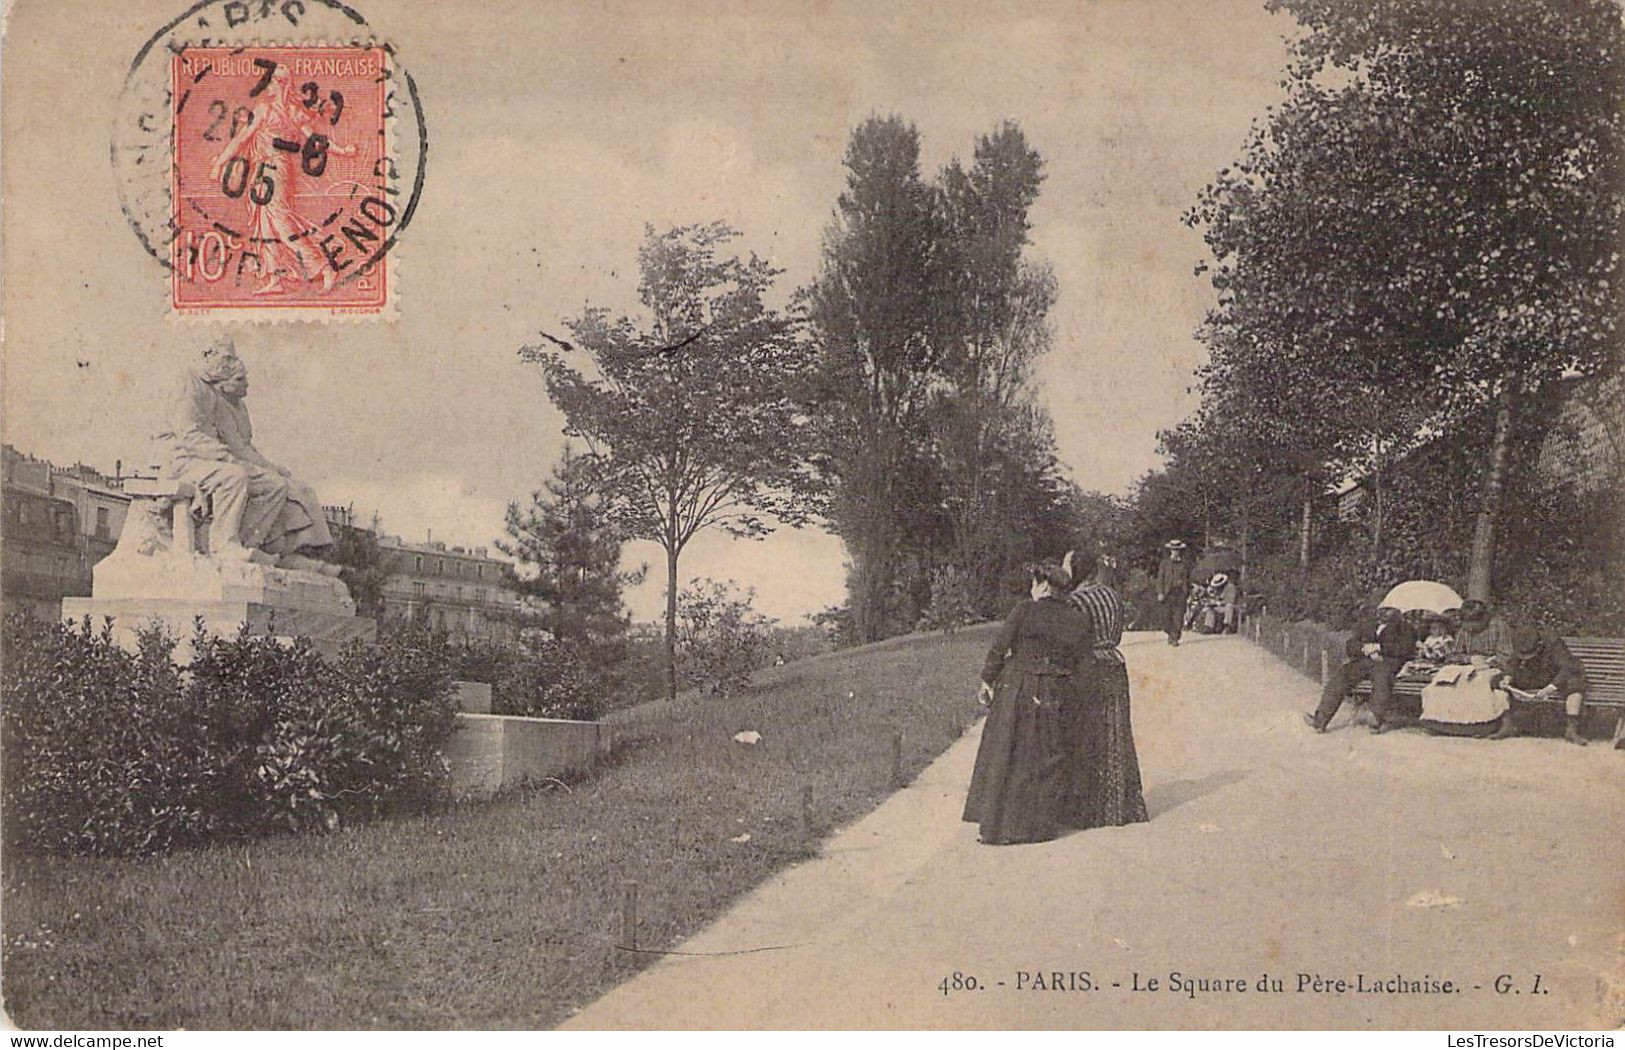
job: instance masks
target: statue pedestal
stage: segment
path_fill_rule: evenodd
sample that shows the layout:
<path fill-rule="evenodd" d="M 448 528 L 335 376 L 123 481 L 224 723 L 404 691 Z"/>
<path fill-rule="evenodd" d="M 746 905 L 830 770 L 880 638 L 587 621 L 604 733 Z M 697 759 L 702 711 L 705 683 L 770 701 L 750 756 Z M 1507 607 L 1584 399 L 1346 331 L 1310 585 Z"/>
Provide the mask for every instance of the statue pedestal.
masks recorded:
<path fill-rule="evenodd" d="M 249 562 L 219 562 L 205 555 L 172 551 L 142 554 L 123 545 L 93 568 L 93 597 L 63 599 L 62 616 L 76 622 L 88 615 L 96 628 L 104 617 L 112 617 L 115 641 L 133 649 L 139 630 L 157 622 L 182 642 L 176 654 L 185 659 L 195 621 L 200 617 L 210 634 L 229 635 L 244 627 L 249 634 L 285 638 L 308 637 L 324 655 L 334 655 L 353 639 L 371 641 L 376 635 L 376 622 L 355 615 L 355 607 L 342 581 L 316 573 Z"/>

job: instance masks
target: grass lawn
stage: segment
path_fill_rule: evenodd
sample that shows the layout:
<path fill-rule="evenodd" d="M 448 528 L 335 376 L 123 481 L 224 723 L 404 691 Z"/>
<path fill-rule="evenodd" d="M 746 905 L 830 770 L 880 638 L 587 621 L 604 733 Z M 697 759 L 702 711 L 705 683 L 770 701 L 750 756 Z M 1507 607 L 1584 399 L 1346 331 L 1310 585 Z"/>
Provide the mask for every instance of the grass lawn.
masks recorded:
<path fill-rule="evenodd" d="M 911 776 L 955 740 L 974 715 L 974 683 L 991 627 L 821 656 L 766 672 L 758 686 L 729 700 L 685 699 L 618 718 L 613 762 L 585 782 L 319 836 L 283 838 L 154 858 L 117 860 L 44 858 L 8 853 L 0 866 L 3 895 L 0 993 L 12 1022 L 28 1029 L 538 1028 L 552 1025 L 656 957 L 619 948 L 624 880 L 638 882 L 638 947 L 669 948 L 771 874 L 814 853 L 823 834 L 866 813 L 892 790 L 894 735 L 903 734 L 903 770 Z M 803 797 L 810 788 L 815 831 L 803 830 Z M 753 728 L 763 736 L 754 747 L 733 742 L 733 734 Z"/>

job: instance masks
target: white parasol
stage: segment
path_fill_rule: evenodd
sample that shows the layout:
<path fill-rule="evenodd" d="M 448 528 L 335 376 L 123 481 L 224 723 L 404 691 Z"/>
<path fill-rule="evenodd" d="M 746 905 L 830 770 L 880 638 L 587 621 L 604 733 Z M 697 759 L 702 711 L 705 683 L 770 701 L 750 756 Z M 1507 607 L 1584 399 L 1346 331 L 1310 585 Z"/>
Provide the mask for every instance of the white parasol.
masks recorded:
<path fill-rule="evenodd" d="M 1397 585 L 1385 596 L 1379 605 L 1395 608 L 1403 612 L 1418 610 L 1440 613 L 1459 608 L 1462 604 L 1462 599 L 1453 589 L 1442 583 L 1425 580 L 1412 580 Z"/>

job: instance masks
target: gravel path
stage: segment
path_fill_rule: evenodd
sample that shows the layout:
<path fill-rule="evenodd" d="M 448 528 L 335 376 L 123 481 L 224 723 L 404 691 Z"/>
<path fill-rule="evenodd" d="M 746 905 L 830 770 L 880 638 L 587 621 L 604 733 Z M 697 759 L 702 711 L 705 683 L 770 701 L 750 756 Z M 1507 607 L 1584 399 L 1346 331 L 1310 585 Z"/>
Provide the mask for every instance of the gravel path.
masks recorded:
<path fill-rule="evenodd" d="M 958 817 L 978 738 L 974 732 L 873 813 L 829 839 L 819 857 L 770 881 L 668 956 L 570 1019 L 573 1028 L 1531 1028 L 1615 1027 L 1625 1022 L 1625 882 L 1621 872 L 1623 754 L 1596 743 L 1582 750 L 1553 739 L 1461 740 L 1405 732 L 1376 737 L 1340 718 L 1328 735 L 1313 735 L 1299 722 L 1317 687 L 1241 637 L 1193 638 L 1176 650 L 1143 633 L 1126 643 L 1150 824 L 1070 834 L 1044 845 L 986 848 Z"/>

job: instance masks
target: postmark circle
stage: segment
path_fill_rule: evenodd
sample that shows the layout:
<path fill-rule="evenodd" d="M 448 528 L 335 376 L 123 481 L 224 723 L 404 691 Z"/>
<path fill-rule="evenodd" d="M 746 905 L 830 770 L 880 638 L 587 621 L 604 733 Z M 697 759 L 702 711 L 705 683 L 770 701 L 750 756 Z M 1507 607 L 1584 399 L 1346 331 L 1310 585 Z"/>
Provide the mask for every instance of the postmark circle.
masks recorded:
<path fill-rule="evenodd" d="M 171 312 L 179 315 L 382 314 L 390 311 L 395 284 L 392 255 L 420 203 L 427 171 L 428 136 L 418 88 L 390 41 L 374 31 L 356 10 L 337 0 L 201 0 L 154 33 L 133 58 L 119 97 L 111 137 L 111 161 L 122 211 L 143 249 L 168 271 Z"/>

